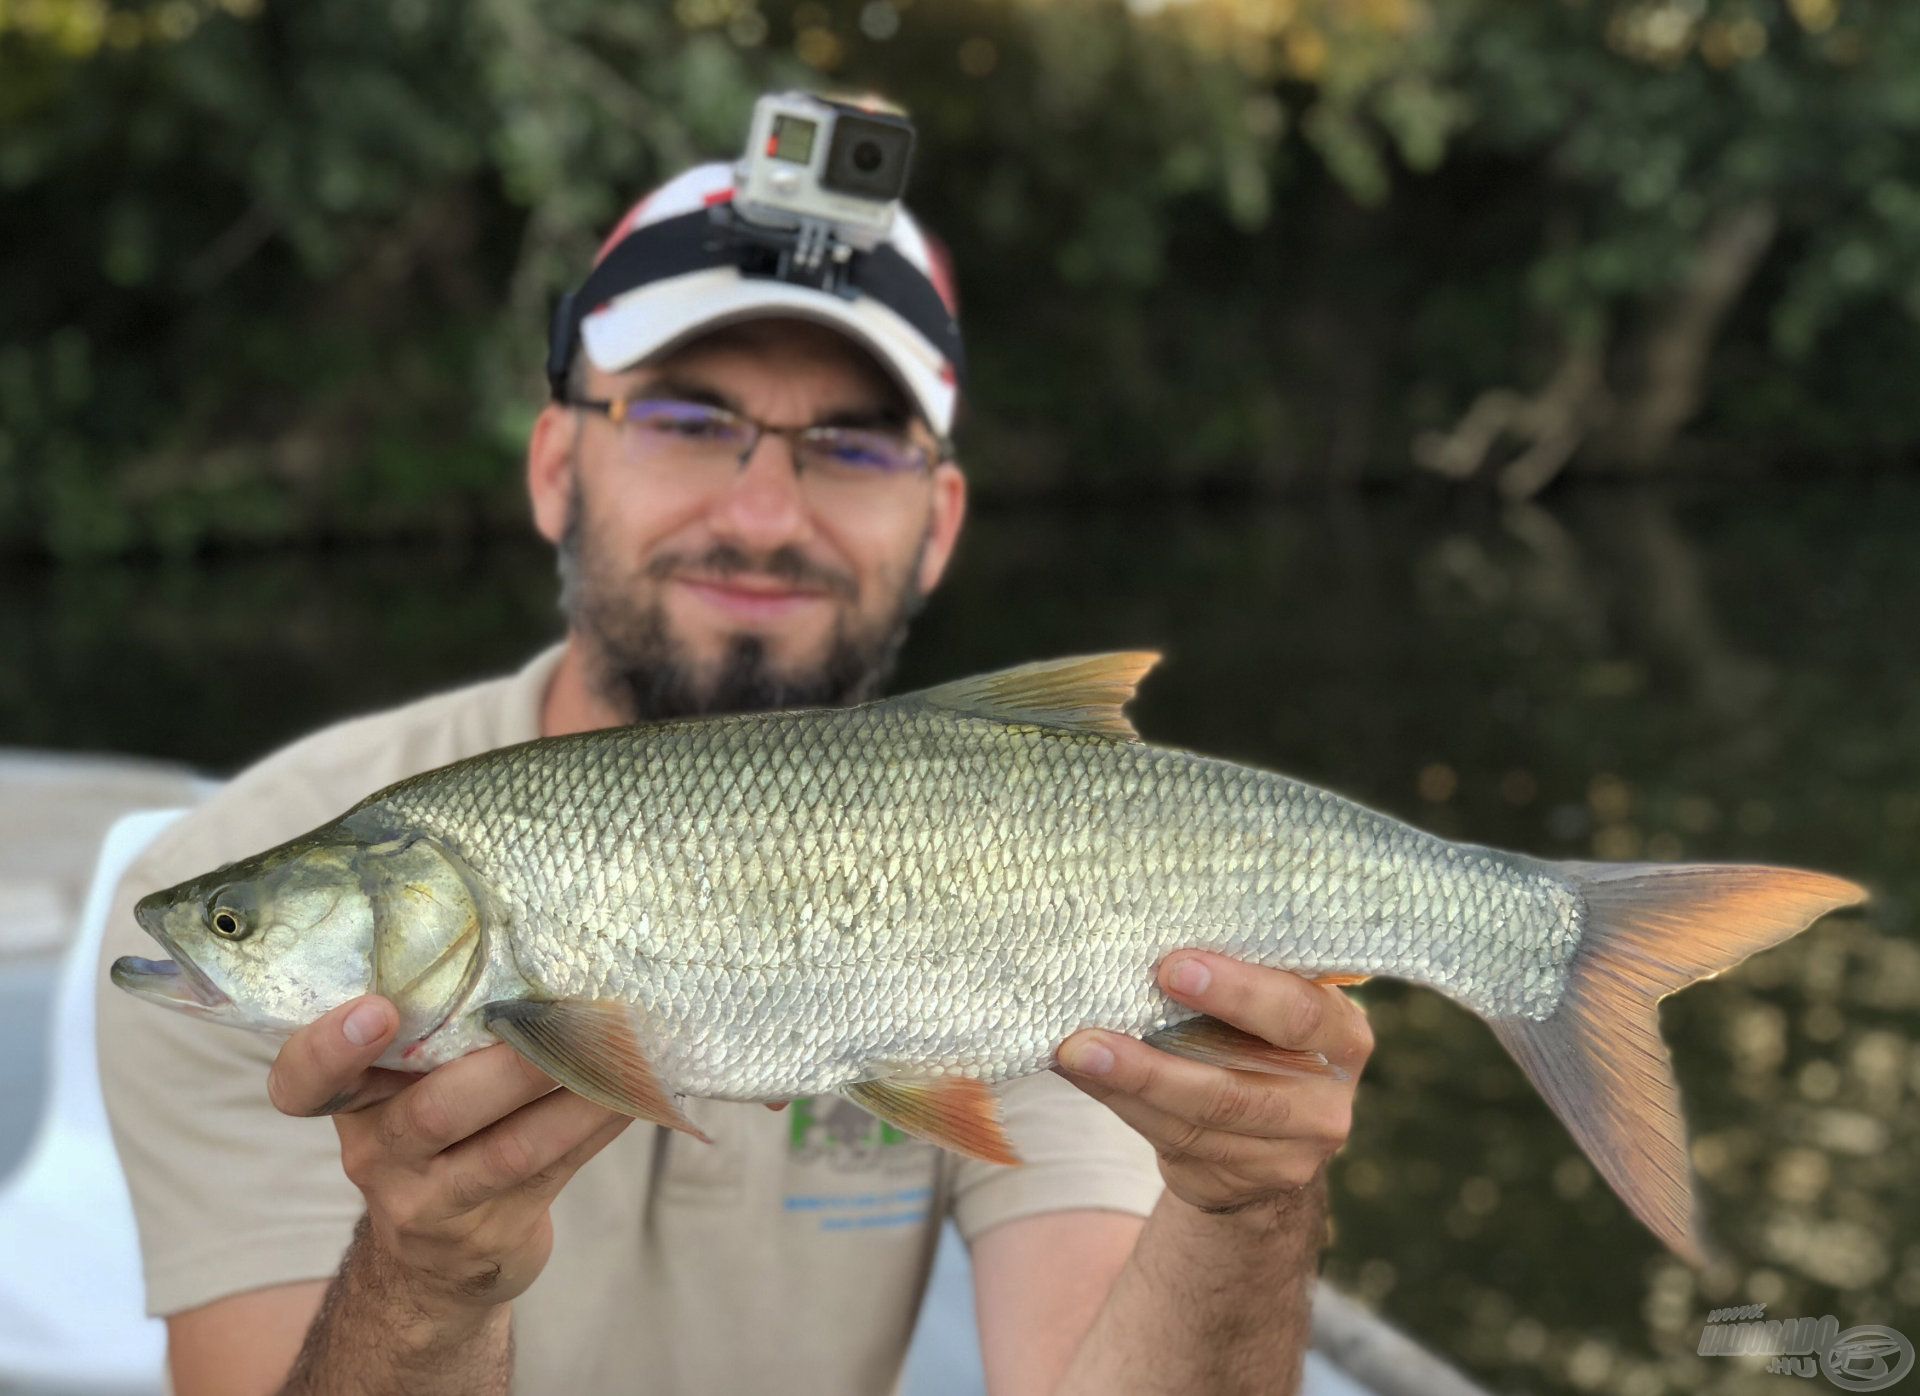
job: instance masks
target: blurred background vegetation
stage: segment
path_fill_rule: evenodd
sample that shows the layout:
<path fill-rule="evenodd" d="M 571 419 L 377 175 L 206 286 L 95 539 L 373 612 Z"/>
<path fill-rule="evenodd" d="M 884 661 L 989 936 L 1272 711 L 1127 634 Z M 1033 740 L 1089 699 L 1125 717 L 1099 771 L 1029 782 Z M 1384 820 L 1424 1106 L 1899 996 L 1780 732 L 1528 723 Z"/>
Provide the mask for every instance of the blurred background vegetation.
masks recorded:
<path fill-rule="evenodd" d="M 736 155 L 752 97 L 779 85 L 881 90 L 912 110 L 924 137 L 912 200 L 956 256 L 974 376 L 959 439 L 984 507 L 906 655 L 902 685 L 1107 645 L 1169 651 L 1139 706 L 1149 736 L 1300 775 L 1445 834 L 1553 857 L 1773 860 L 1863 879 L 1875 901 L 1667 1005 L 1718 1262 L 1692 1273 L 1630 1222 L 1483 1027 L 1431 994 L 1384 982 L 1360 989 L 1381 1040 L 1335 1180 L 1337 1230 L 1326 1273 L 1500 1391 L 1667 1396 L 1787 1389 L 1750 1362 L 1694 1354 L 1707 1309 L 1738 1303 L 1920 1333 L 1920 870 L 1920 628 L 1919 397 L 1905 380 L 1920 359 L 1920 7 L 1907 0 L 589 0 L 0 0 L 0 744 L 151 755 L 228 771 L 322 722 L 511 666 L 558 631 L 549 551 L 528 541 L 517 465 L 541 388 L 546 311 L 633 197 L 690 161 Z"/>
<path fill-rule="evenodd" d="M 521 525 L 516 458 L 538 401 L 545 312 L 631 198 L 689 161 L 736 154 L 753 95 L 784 84 L 879 90 L 908 106 L 924 132 L 912 201 L 955 251 L 976 370 L 962 447 L 987 497 L 1259 493 L 1444 477 L 1529 497 L 1568 473 L 1825 472 L 1905 465 L 1920 437 L 1920 403 L 1898 366 L 1920 358 L 1920 7 L 1886 0 L 699 0 L 611 6 L 586 0 L 0 0 L 0 547 L 69 557 L 319 538 L 472 534 Z"/>

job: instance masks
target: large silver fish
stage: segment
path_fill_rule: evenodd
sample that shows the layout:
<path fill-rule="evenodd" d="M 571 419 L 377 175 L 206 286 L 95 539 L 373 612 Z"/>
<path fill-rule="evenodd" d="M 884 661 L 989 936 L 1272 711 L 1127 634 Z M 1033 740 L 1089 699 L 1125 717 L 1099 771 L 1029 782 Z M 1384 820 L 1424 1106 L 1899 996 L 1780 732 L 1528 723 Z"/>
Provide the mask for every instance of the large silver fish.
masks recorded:
<path fill-rule="evenodd" d="M 1830 875 L 1765 867 L 1558 863 L 1444 840 L 1287 777 L 1140 742 L 1120 711 L 1155 655 L 1115 654 L 1036 664 L 856 707 L 678 721 L 545 739 L 485 753 L 391 785 L 310 834 L 140 901 L 136 916 L 176 960 L 118 960 L 112 976 L 124 989 L 217 1021 L 284 1034 L 369 990 L 397 1003 L 402 1029 L 383 1065 L 420 1070 L 503 1039 L 563 1085 L 616 1109 L 697 1133 L 675 1096 L 771 1101 L 838 1090 L 902 1129 L 986 1159 L 1014 1162 L 986 1085 L 1048 1068 L 1060 1041 L 1087 1025 L 1133 1034 L 1172 1051 L 1243 1069 L 1336 1073 L 1318 1054 L 1278 1050 L 1182 1007 L 1157 989 L 1156 962 L 1185 946 L 1342 981 L 1378 974 L 1427 984 L 1483 1016 L 1630 1208 L 1676 1251 L 1698 1257 L 1679 1098 L 1655 1014 L 1661 997 L 1794 934 L 1863 891 Z"/>

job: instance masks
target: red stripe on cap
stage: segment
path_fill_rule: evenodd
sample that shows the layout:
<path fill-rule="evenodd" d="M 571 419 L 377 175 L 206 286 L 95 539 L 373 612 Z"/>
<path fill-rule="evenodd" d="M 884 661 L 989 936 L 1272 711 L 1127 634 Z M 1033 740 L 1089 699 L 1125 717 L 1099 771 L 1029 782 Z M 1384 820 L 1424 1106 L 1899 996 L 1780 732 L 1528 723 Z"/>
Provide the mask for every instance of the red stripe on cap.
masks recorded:
<path fill-rule="evenodd" d="M 959 314 L 957 285 L 950 253 L 943 242 L 923 226 L 921 231 L 927 249 L 930 269 L 929 278 L 950 315 L 957 319 Z"/>
<path fill-rule="evenodd" d="M 957 385 L 957 375 L 951 363 L 943 361 L 940 372 L 941 381 L 950 387 Z"/>
<path fill-rule="evenodd" d="M 593 265 L 597 266 L 626 235 L 641 224 L 648 206 L 657 190 L 643 198 L 618 220 L 595 254 Z"/>
<path fill-rule="evenodd" d="M 734 191 L 731 187 L 708 194 L 703 201 L 703 206 L 710 207 L 733 200 Z"/>

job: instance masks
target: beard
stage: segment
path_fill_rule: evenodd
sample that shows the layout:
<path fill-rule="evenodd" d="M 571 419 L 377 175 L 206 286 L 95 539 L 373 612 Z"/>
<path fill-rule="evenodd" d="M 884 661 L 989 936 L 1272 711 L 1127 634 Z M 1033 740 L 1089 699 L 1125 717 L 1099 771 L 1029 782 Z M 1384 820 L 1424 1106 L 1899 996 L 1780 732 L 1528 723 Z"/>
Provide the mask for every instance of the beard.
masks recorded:
<path fill-rule="evenodd" d="M 925 601 L 916 583 L 929 534 L 923 533 L 884 607 L 870 620 L 857 615 L 858 585 L 851 575 L 820 565 L 790 546 L 757 556 L 726 543 L 716 544 L 700 556 L 665 552 L 648 562 L 637 579 L 618 565 L 619 552 L 597 533 L 577 469 L 571 487 L 568 523 L 558 546 L 561 612 L 583 644 L 587 678 L 597 695 L 630 722 L 787 708 L 849 705 L 877 696 L 890 677 L 911 621 Z M 718 664 L 706 675 L 686 644 L 672 633 L 665 607 L 665 588 L 673 574 L 691 570 L 717 579 L 746 572 L 825 592 L 840 603 L 825 653 L 814 664 L 790 671 L 776 667 L 763 636 L 744 631 L 728 636 Z"/>

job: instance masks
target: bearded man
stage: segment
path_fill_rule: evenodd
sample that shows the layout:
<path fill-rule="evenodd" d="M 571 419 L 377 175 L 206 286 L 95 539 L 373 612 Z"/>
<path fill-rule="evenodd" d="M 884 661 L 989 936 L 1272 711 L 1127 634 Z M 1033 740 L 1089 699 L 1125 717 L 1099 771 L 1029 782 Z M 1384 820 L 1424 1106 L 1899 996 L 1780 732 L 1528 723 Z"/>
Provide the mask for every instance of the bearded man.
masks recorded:
<path fill-rule="evenodd" d="M 398 1027 L 392 1004 L 371 995 L 341 1006 L 284 1042 L 210 1029 L 103 987 L 98 1009 L 103 1086 L 140 1226 L 150 1311 L 168 1320 L 170 1372 L 181 1396 L 277 1392 L 882 1393 L 897 1382 L 943 1220 L 951 1215 L 971 1249 L 984 1365 L 994 1392 L 1289 1391 L 1298 1383 L 1324 1217 L 1323 1163 L 1346 1137 L 1354 1079 L 1372 1044 L 1362 1014 L 1336 991 L 1211 955 L 1181 953 L 1157 971 L 1175 997 L 1287 1047 L 1317 1050 L 1349 1069 L 1348 1081 L 1260 1078 L 1176 1059 L 1117 1034 L 1082 1032 L 1060 1048 L 1061 1069 L 999 1087 L 1007 1136 L 1025 1163 L 1006 1168 L 950 1154 L 833 1101 L 796 1100 L 782 1113 L 725 1101 L 687 1103 L 712 1145 L 614 1113 L 561 1089 L 503 1045 L 412 1076 L 374 1068 Z M 168 830 L 122 881 L 101 963 L 144 948 L 129 909 L 139 896 L 319 825 L 378 786 L 515 741 L 675 716 L 860 701 L 880 693 L 912 618 L 949 566 L 965 513 L 966 483 L 948 441 L 960 380 L 952 297 L 927 239 L 903 212 L 888 244 L 893 275 L 852 296 L 697 261 L 683 235 L 733 188 L 727 165 L 690 170 L 636 205 L 606 242 L 586 310 L 569 332 L 526 455 L 533 522 L 558 551 L 566 638 L 516 673 L 337 725 L 265 758 Z"/>

